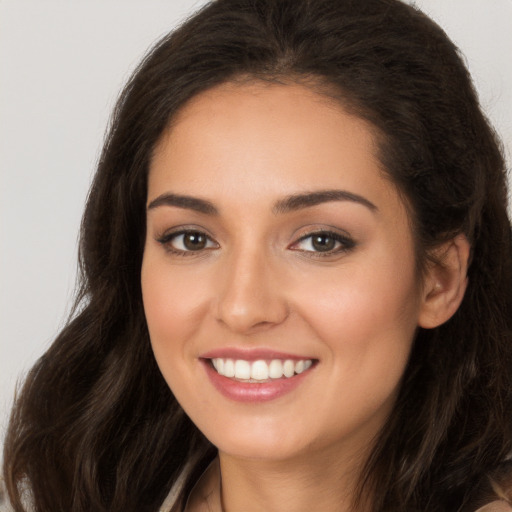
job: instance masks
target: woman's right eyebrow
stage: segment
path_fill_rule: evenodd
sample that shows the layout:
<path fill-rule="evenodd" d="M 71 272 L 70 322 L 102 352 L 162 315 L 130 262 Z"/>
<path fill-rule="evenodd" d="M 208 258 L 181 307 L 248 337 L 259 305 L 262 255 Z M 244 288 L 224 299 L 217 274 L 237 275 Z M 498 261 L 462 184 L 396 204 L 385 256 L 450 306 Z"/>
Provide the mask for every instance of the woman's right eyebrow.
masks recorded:
<path fill-rule="evenodd" d="M 193 210 L 208 215 L 218 215 L 218 209 L 209 201 L 191 196 L 169 193 L 164 193 L 151 201 L 147 207 L 147 211 L 162 206 L 172 206 L 180 208 Z"/>

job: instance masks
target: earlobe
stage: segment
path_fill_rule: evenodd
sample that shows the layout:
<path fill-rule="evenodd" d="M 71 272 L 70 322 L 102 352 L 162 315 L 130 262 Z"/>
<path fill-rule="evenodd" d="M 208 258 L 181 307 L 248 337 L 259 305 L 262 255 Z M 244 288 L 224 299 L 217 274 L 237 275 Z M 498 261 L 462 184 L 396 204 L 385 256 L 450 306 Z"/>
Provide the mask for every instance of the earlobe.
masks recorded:
<path fill-rule="evenodd" d="M 465 235 L 459 235 L 443 245 L 435 251 L 436 262 L 431 264 L 424 281 L 421 308 L 418 321 L 419 326 L 428 329 L 437 327 L 450 319 L 459 307 L 463 299 L 467 286 L 467 274 L 470 249 L 470 245 Z"/>

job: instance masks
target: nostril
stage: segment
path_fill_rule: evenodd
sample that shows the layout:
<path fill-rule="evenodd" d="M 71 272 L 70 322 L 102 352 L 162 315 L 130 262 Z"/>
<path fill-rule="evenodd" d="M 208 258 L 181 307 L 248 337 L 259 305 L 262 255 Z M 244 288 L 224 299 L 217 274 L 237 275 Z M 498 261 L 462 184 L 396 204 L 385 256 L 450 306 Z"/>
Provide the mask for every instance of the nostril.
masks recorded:
<path fill-rule="evenodd" d="M 243 300 L 240 296 L 228 298 L 220 298 L 217 306 L 216 317 L 218 321 L 224 324 L 232 330 L 238 332 L 251 332 L 264 330 L 270 328 L 275 325 L 281 324 L 288 316 L 288 308 L 286 302 L 279 296 L 269 297 L 257 297 L 253 295 L 251 299 L 247 298 Z"/>
<path fill-rule="evenodd" d="M 284 321 L 288 315 L 288 306 L 284 291 L 286 287 L 278 285 L 278 280 L 271 264 L 262 258 L 261 251 L 247 250 L 242 253 L 242 249 L 234 255 L 227 265 L 217 274 L 218 284 L 218 294 L 213 305 L 217 320 L 236 332 L 243 333 L 265 330 Z"/>

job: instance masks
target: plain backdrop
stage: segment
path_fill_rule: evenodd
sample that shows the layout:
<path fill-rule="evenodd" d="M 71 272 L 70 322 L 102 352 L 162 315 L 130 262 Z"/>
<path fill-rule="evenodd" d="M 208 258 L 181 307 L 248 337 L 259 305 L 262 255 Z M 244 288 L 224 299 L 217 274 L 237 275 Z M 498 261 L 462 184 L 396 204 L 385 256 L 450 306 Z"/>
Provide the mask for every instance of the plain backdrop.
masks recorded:
<path fill-rule="evenodd" d="M 75 280 L 77 236 L 82 209 L 112 107 L 119 91 L 137 63 L 151 45 L 206 0 L 0 0 L 0 439 L 4 432 L 16 382 L 42 353 L 62 326 L 71 302 Z M 438 21 L 463 51 L 481 97 L 482 104 L 505 143 L 510 168 L 512 144 L 512 0 L 422 0 L 415 3 Z"/>

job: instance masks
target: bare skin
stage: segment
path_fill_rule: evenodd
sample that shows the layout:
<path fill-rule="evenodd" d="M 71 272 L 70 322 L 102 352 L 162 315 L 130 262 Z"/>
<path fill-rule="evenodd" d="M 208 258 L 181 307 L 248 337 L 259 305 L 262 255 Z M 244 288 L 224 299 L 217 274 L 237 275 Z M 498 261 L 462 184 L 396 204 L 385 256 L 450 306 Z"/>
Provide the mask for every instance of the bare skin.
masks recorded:
<path fill-rule="evenodd" d="M 422 282 L 417 275 L 413 239 L 407 212 L 395 187 L 384 174 L 375 155 L 374 133 L 367 123 L 347 113 L 339 106 L 301 85 L 224 84 L 189 101 L 157 146 L 149 173 L 147 237 L 142 269 L 142 291 L 153 350 L 162 374 L 185 411 L 219 451 L 224 511 L 308 512 L 313 510 L 349 512 L 362 465 L 393 407 L 417 326 L 432 327 L 445 321 L 456 310 L 464 292 L 468 245 L 462 237 L 446 245 L 443 270 L 432 268 Z M 239 376 L 226 376 L 214 369 L 217 360 L 241 360 L 249 368 L 259 356 L 268 367 L 273 359 L 310 362 L 310 366 L 284 379 L 284 391 L 269 377 L 255 383 Z M 190 503 L 190 510 L 203 510 L 200 485 Z M 219 479 L 212 473 L 205 486 Z M 368 503 L 357 510 L 365 512 Z"/>

